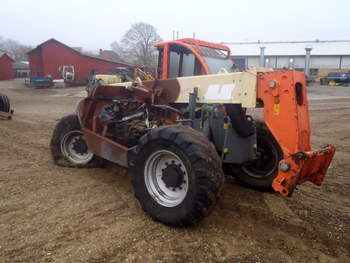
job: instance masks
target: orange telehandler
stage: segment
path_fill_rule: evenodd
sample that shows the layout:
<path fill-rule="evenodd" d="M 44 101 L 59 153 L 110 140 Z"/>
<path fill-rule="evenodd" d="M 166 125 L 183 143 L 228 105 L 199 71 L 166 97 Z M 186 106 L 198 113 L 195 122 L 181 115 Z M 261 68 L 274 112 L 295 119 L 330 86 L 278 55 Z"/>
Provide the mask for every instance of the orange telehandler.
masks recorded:
<path fill-rule="evenodd" d="M 89 95 L 79 103 L 76 114 L 62 118 L 55 128 L 51 142 L 51 149 L 54 161 L 60 165 L 74 167 L 101 167 L 106 159 L 128 168 L 132 171 L 135 195 L 144 210 L 155 219 L 170 225 L 192 225 L 209 213 L 214 206 L 220 194 L 224 181 L 223 168 L 237 178 L 239 182 L 255 189 L 264 190 L 273 189 L 284 196 L 291 196 L 296 185 L 309 181 L 321 185 L 336 149 L 330 144 L 317 151 L 312 151 L 310 143 L 310 125 L 305 77 L 302 72 L 289 70 L 273 71 L 258 69 L 232 73 L 232 62 L 229 58 L 230 49 L 226 46 L 193 39 L 181 39 L 155 44 L 159 52 L 158 75 L 156 80 L 135 81 L 96 86 L 89 91 Z M 259 123 L 246 113 L 246 109 L 263 107 L 264 121 Z"/>

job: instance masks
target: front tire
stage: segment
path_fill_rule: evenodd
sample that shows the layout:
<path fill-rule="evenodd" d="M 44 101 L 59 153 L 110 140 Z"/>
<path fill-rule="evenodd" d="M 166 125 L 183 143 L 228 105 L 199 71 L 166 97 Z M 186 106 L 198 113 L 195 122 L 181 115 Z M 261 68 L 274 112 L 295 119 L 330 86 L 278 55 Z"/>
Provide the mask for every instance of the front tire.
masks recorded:
<path fill-rule="evenodd" d="M 74 114 L 63 117 L 60 121 L 59 121 L 54 130 L 50 144 L 51 151 L 53 159 L 56 165 L 67 167 L 88 168 L 92 168 L 103 167 L 105 163 L 103 159 L 93 154 L 89 149 L 86 142 L 81 129 L 79 121 L 78 116 Z"/>
<path fill-rule="evenodd" d="M 135 149 L 129 154 L 129 166 L 133 175 L 133 183 L 135 194 L 144 211 L 154 219 L 168 225 L 179 226 L 184 226 L 193 225 L 211 212 L 215 205 L 221 192 L 224 182 L 224 175 L 221 168 L 221 161 L 214 147 L 203 134 L 189 127 L 180 125 L 175 125 L 171 126 L 166 126 L 154 129 L 140 139 L 139 143 Z"/>
<path fill-rule="evenodd" d="M 240 183 L 251 188 L 262 191 L 272 191 L 272 182 L 276 177 L 278 173 L 278 168 L 279 162 L 283 157 L 283 153 L 279 145 L 265 124 L 258 121 L 256 127 L 257 139 L 257 144 L 258 160 L 253 162 L 236 165 L 232 165 L 231 167 L 233 175 L 237 180 Z"/>

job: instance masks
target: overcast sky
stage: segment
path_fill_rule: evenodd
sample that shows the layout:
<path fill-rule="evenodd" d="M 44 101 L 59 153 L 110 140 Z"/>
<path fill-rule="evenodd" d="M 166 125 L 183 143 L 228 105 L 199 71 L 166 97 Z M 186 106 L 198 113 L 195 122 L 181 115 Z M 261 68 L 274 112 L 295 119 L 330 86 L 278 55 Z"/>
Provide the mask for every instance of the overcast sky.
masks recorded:
<path fill-rule="evenodd" d="M 35 46 L 50 38 L 54 38 L 70 46 L 82 47 L 87 50 L 109 49 L 112 41 L 119 40 L 132 24 L 140 21 L 149 23 L 156 27 L 160 36 L 165 40 L 172 39 L 173 30 L 178 30 L 181 37 L 191 37 L 194 31 L 199 39 L 215 42 L 230 41 L 243 41 L 298 40 L 321 40 L 350 39 L 350 0 L 335 0 L 331 1 L 319 0 L 278 0 L 222 0 L 216 1 L 174 0 L 170 1 L 162 0 L 69 0 L 1 0 L 0 5 L 1 10 L 0 21 L 0 36 L 17 40 L 25 44 Z"/>

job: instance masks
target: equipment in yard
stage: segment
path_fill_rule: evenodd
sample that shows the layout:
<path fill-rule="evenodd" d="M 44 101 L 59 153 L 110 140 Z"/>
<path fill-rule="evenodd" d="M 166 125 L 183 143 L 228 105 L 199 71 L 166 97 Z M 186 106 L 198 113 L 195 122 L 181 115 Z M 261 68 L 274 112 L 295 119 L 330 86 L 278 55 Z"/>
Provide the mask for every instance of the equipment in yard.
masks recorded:
<path fill-rule="evenodd" d="M 108 74 L 99 74 L 93 75 L 92 79 L 100 81 L 104 81 L 101 83 L 108 84 L 113 84 L 122 82 L 126 82 L 133 81 L 139 78 L 142 80 L 154 80 L 153 76 L 148 73 L 146 73 L 141 69 L 137 67 L 136 67 L 132 69 L 123 67 L 121 67 L 110 70 Z"/>
<path fill-rule="evenodd" d="M 59 71 L 65 83 L 72 84 L 74 83 L 75 79 L 75 71 L 74 66 L 71 66 L 63 65 L 59 67 Z"/>
<path fill-rule="evenodd" d="M 87 86 L 87 91 L 89 94 L 89 91 L 100 85 L 121 83 L 122 82 L 127 82 L 139 80 L 152 80 L 154 79 L 152 75 L 148 73 L 146 73 L 141 69 L 137 67 L 136 67 L 132 69 L 124 67 L 118 67 L 120 68 L 115 68 L 110 70 L 107 74 L 99 74 L 93 75 L 89 78 Z"/>
<path fill-rule="evenodd" d="M 331 72 L 329 73 L 328 73 L 327 77 L 321 78 L 320 81 L 320 85 L 339 86 L 350 86 L 350 73 Z"/>
<path fill-rule="evenodd" d="M 224 182 L 223 169 L 237 178 L 240 183 L 259 190 L 268 190 L 273 189 L 284 196 L 291 196 L 296 186 L 307 181 L 320 185 L 323 180 L 335 152 L 335 147 L 328 145 L 317 151 L 312 151 L 310 143 L 310 126 L 305 78 L 304 73 L 290 70 L 270 72 L 264 70 L 230 73 L 233 67 L 229 55 L 229 48 L 225 46 L 192 39 L 184 39 L 156 44 L 159 54 L 158 79 L 152 80 L 128 82 L 97 86 L 90 90 L 89 95 L 79 103 L 76 114 L 63 117 L 55 128 L 51 142 L 52 157 L 56 164 L 74 167 L 102 167 L 105 159 L 131 169 L 135 194 L 142 207 L 151 217 L 166 224 L 179 226 L 192 225 L 205 216 L 212 210 L 221 192 Z M 255 121 L 252 117 L 246 114 L 246 109 L 263 107 L 264 122 Z"/>
<path fill-rule="evenodd" d="M 1 118 L 12 119 L 12 116 L 14 112 L 10 107 L 10 102 L 7 96 L 3 94 L 0 94 L 0 116 Z"/>
<path fill-rule="evenodd" d="M 42 77 L 38 76 L 31 76 L 29 80 L 29 87 L 32 88 L 49 88 L 53 86 L 53 81 L 51 76 Z"/>

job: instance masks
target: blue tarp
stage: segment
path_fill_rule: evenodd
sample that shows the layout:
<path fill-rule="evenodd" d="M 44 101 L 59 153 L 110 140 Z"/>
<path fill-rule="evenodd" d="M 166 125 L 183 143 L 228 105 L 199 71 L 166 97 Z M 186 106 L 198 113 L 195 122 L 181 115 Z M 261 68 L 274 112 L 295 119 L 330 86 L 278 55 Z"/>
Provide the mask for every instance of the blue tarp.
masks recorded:
<path fill-rule="evenodd" d="M 29 87 L 34 88 L 46 88 L 51 87 L 53 86 L 53 82 L 51 77 L 30 77 L 30 80 Z"/>

